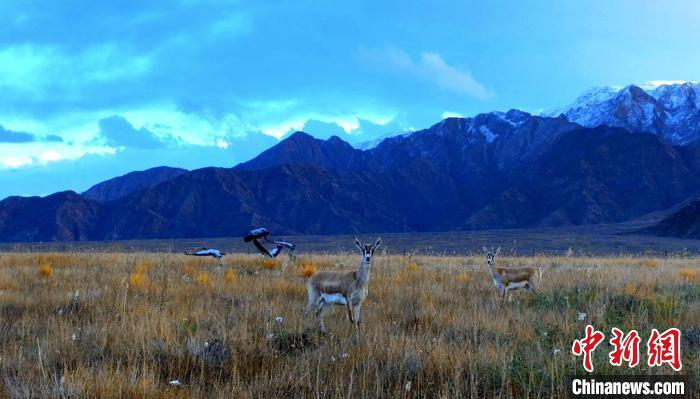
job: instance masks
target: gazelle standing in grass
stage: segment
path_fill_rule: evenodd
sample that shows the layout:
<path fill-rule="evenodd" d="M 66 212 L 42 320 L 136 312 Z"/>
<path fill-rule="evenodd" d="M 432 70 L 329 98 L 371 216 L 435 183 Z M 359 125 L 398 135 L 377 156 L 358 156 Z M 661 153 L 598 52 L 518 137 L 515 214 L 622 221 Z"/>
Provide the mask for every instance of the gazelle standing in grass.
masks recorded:
<path fill-rule="evenodd" d="M 495 251 L 489 251 L 486 247 L 482 247 L 486 257 L 487 264 L 491 277 L 496 288 L 502 296 L 502 304 L 505 300 L 509 290 L 527 289 L 532 292 L 537 292 L 537 286 L 535 283 L 535 276 L 538 275 L 538 284 L 541 280 L 541 268 L 528 266 L 524 267 L 510 268 L 496 268 L 494 265 L 495 256 L 500 253 L 500 247 Z"/>
<path fill-rule="evenodd" d="M 312 311 L 319 320 L 320 332 L 325 333 L 323 317 L 327 309 L 333 305 L 346 305 L 349 319 L 357 328 L 360 322 L 360 315 L 362 304 L 368 294 L 368 284 L 370 277 L 370 273 L 372 256 L 381 243 L 381 236 L 372 244 L 363 244 L 355 236 L 355 244 L 362 253 L 362 258 L 359 270 L 350 272 L 322 271 L 317 273 L 310 277 L 307 283 L 308 296 L 307 313 Z"/>

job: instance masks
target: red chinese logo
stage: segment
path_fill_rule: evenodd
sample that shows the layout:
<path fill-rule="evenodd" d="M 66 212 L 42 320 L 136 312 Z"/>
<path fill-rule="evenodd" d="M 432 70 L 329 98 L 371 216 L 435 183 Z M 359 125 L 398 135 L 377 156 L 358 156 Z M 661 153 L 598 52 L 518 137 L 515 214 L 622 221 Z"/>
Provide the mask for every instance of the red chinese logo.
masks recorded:
<path fill-rule="evenodd" d="M 669 364 L 676 372 L 682 369 L 680 349 L 680 341 L 681 333 L 679 329 L 675 328 L 671 328 L 660 334 L 657 329 L 653 329 L 650 337 L 647 343 L 648 351 L 648 363 L 649 367 L 660 366 L 665 363 Z"/>
<path fill-rule="evenodd" d="M 586 325 L 586 335 L 583 339 L 573 341 L 572 352 L 575 356 L 584 356 L 583 363 L 584 369 L 589 372 L 593 372 L 593 368 L 591 354 L 601 342 L 605 339 L 605 335 L 601 332 L 594 329 L 591 325 Z"/>
<path fill-rule="evenodd" d="M 676 371 L 680 371 L 682 367 L 680 346 L 681 342 L 681 331 L 676 328 L 671 328 L 660 334 L 657 329 L 653 329 L 647 343 L 648 367 L 661 366 L 665 363 L 669 365 Z M 640 361 L 639 354 L 640 336 L 636 330 L 631 330 L 626 336 L 620 329 L 613 327 L 612 331 L 613 337 L 609 340 L 614 349 L 609 353 L 609 363 L 614 366 L 622 366 L 623 362 L 627 363 L 630 368 L 636 367 Z M 604 333 L 595 330 L 591 325 L 587 325 L 584 338 L 573 341 L 572 352 L 575 356 L 583 356 L 583 367 L 588 372 L 593 372 L 592 353 L 605 338 Z"/>
<path fill-rule="evenodd" d="M 633 368 L 639 364 L 639 344 L 641 340 L 636 330 L 632 330 L 625 336 L 623 332 L 617 328 L 612 328 L 612 332 L 614 336 L 610 341 L 614 348 L 609 354 L 610 364 L 614 366 L 621 366 L 623 361 L 627 362 L 629 368 Z"/>

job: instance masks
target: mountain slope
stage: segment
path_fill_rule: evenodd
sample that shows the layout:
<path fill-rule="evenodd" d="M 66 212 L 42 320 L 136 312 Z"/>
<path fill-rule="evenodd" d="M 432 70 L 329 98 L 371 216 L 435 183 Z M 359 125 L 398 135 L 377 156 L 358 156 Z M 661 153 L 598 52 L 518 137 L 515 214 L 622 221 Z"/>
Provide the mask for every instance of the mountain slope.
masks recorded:
<path fill-rule="evenodd" d="M 484 228 L 493 222 L 494 215 L 513 213 L 514 218 L 507 227 L 516 227 L 536 225 L 549 226 L 573 225 L 618 222 L 632 219 L 653 211 L 667 208 L 698 192 L 700 180 L 686 162 L 678 148 L 671 146 L 652 134 L 633 133 L 617 128 L 600 127 L 595 129 L 580 129 L 565 134 L 535 160 L 524 167 L 512 170 L 500 198 L 472 217 L 473 227 Z"/>
<path fill-rule="evenodd" d="M 679 210 L 662 220 L 655 225 L 643 230 L 643 232 L 664 236 L 669 236 L 683 238 L 693 238 L 700 239 L 700 198 L 696 198 L 684 206 Z"/>
<path fill-rule="evenodd" d="M 143 171 L 135 171 L 100 183 L 93 186 L 81 194 L 86 198 L 98 201 L 112 201 L 126 196 L 134 192 L 142 190 L 146 188 L 151 187 L 186 173 L 186 169 L 167 167 L 163 166 L 153 168 Z"/>
<path fill-rule="evenodd" d="M 99 224 L 101 207 L 99 203 L 82 197 L 73 191 L 66 191 L 43 197 L 10 197 L 0 202 L 0 237 L 7 242 L 38 241 L 74 241 L 89 240 L 95 237 L 94 230 Z"/>

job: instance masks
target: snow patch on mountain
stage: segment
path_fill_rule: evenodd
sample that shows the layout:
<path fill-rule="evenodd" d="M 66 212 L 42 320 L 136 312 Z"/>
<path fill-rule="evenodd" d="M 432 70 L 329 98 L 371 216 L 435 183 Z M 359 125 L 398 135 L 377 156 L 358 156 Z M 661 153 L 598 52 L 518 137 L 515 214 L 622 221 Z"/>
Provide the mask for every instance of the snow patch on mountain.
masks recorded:
<path fill-rule="evenodd" d="M 687 83 L 693 84 L 697 84 L 699 81 L 694 81 L 672 80 L 651 80 L 653 81 L 648 81 L 642 84 L 638 85 L 641 88 L 646 91 L 651 91 L 656 89 L 660 87 L 668 86 L 681 85 Z"/>
<path fill-rule="evenodd" d="M 498 136 L 491 131 L 487 126 L 483 125 L 479 127 L 479 130 L 482 134 L 488 143 L 492 143 Z"/>

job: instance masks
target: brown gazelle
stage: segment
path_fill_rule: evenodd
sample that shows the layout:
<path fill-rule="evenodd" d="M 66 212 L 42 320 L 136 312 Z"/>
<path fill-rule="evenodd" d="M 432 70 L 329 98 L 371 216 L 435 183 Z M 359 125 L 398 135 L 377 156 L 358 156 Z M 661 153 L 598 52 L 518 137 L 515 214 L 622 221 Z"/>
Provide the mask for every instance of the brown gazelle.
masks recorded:
<path fill-rule="evenodd" d="M 331 305 L 345 305 L 347 309 L 349 320 L 357 327 L 360 322 L 360 315 L 362 303 L 368 295 L 368 284 L 370 277 L 371 261 L 374 253 L 381 243 L 381 236 L 372 244 L 363 244 L 355 236 L 355 244 L 362 253 L 362 258 L 359 270 L 350 272 L 322 271 L 317 273 L 310 278 L 307 283 L 308 296 L 307 313 L 313 312 L 319 320 L 320 331 L 325 333 L 325 326 L 323 320 L 324 314 Z"/>
<path fill-rule="evenodd" d="M 535 283 L 535 275 L 538 275 L 538 283 L 541 279 L 541 269 L 536 267 L 499 268 L 494 267 L 494 257 L 500 253 L 500 247 L 495 251 L 490 251 L 485 247 L 483 247 L 489 271 L 494 284 L 496 288 L 502 296 L 502 303 L 505 301 L 508 291 L 521 289 L 525 288 L 532 292 L 537 292 L 537 287 Z"/>

